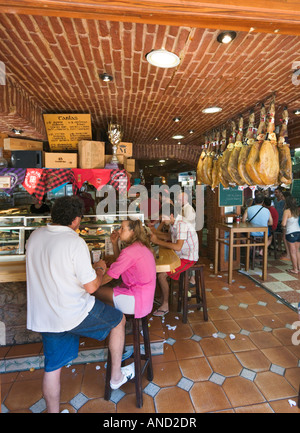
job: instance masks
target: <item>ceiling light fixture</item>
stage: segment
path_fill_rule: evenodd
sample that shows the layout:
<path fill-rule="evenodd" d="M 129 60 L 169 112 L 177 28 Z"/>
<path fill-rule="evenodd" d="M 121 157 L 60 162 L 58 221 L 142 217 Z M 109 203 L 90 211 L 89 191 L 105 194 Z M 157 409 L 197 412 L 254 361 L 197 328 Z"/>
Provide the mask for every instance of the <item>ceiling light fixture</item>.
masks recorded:
<path fill-rule="evenodd" d="M 294 111 L 294 114 L 298 116 L 300 116 L 300 109 L 298 109 Z"/>
<path fill-rule="evenodd" d="M 192 130 L 189 130 L 189 133 L 192 134 L 194 133 L 194 130 L 190 129 Z"/>
<path fill-rule="evenodd" d="M 171 68 L 175 67 L 180 63 L 180 59 L 177 55 L 162 48 L 162 49 L 157 50 L 153 50 L 146 54 L 146 59 L 151 65 L 163 68 Z"/>
<path fill-rule="evenodd" d="M 105 82 L 108 82 L 113 81 L 113 77 L 107 73 L 101 73 L 103 74 L 99 74 L 100 79 Z"/>
<path fill-rule="evenodd" d="M 236 32 L 232 31 L 224 31 L 218 35 L 217 40 L 220 43 L 227 44 L 231 42 L 235 39 L 236 35 Z"/>
<path fill-rule="evenodd" d="M 161 163 L 164 163 L 165 161 L 166 160 L 162 159 L 158 161 Z"/>
<path fill-rule="evenodd" d="M 171 137 L 174 139 L 175 139 L 179 140 L 185 137 L 183 136 L 185 135 L 178 134 Z"/>
<path fill-rule="evenodd" d="M 179 122 L 181 119 L 181 117 L 176 117 L 174 118 L 173 119 L 174 122 Z"/>
<path fill-rule="evenodd" d="M 12 130 L 11 130 L 14 134 L 19 135 L 23 133 L 24 132 L 20 129 L 13 128 Z"/>
<path fill-rule="evenodd" d="M 203 113 L 209 113 L 207 114 L 216 113 L 222 111 L 222 108 L 215 106 L 211 106 L 213 107 L 208 107 L 202 110 Z"/>
<path fill-rule="evenodd" d="M 160 139 L 157 137 L 155 137 L 154 140 L 157 141 Z"/>

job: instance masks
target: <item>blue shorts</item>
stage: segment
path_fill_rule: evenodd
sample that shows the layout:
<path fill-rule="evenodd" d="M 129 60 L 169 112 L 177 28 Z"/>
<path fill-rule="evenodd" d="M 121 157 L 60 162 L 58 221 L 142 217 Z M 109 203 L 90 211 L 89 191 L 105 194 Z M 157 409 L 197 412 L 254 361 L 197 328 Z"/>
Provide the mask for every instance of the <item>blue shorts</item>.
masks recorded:
<path fill-rule="evenodd" d="M 56 333 L 47 332 L 45 333 L 41 333 L 43 341 L 43 348 L 45 359 L 44 371 L 49 372 L 59 369 L 69 363 L 78 356 L 79 340 L 81 336 L 92 338 L 100 341 L 105 339 L 113 328 L 114 328 L 121 322 L 123 315 L 120 311 L 110 306 L 105 304 L 96 298 L 94 306 L 85 319 L 76 327 L 68 331 Z"/>
<path fill-rule="evenodd" d="M 300 233 L 299 231 L 297 232 L 291 233 L 286 235 L 286 240 L 291 243 L 300 242 Z"/>

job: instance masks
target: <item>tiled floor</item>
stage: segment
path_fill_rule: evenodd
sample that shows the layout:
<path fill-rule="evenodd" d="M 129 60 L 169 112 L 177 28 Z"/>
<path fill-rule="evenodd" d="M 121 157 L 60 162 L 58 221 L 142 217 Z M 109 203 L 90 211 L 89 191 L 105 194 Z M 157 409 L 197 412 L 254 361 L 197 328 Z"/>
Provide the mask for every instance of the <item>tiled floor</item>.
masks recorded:
<path fill-rule="evenodd" d="M 255 270 L 249 270 L 249 275 L 261 284 L 268 290 L 273 293 L 284 301 L 290 304 L 296 311 L 300 300 L 300 273 L 297 275 L 289 273 L 288 270 L 292 268 L 291 261 L 287 260 L 283 260 L 275 259 L 270 255 L 268 258 L 268 270 L 267 281 L 262 283 L 261 279 L 262 269 L 258 266 L 253 269 Z"/>
<path fill-rule="evenodd" d="M 208 262 L 205 272 L 209 321 L 204 323 L 202 313 L 198 311 L 188 313 L 188 324 L 182 324 L 181 315 L 176 312 L 176 301 L 172 306 L 172 311 L 164 319 L 152 317 L 150 331 L 153 338 L 160 337 L 165 339 L 164 354 L 153 356 L 154 380 L 150 383 L 144 378 L 144 404 L 142 409 L 136 409 L 134 383 L 127 383 L 119 390 L 113 392 L 110 402 L 104 400 L 104 387 L 105 369 L 104 362 L 74 365 L 63 368 L 62 377 L 61 410 L 67 409 L 71 412 L 131 413 L 136 412 L 161 413 L 246 412 L 289 412 L 300 413 L 300 409 L 296 406 L 300 381 L 300 345 L 293 345 L 292 337 L 295 332 L 291 325 L 298 320 L 297 314 L 247 277 L 234 271 L 235 281 L 229 286 L 224 275 L 213 276 Z M 41 388 L 43 370 L 36 370 L 2 374 L 2 412 L 42 412 L 46 410 Z M 15 346 L 12 350 L 24 357 L 23 346 Z M 32 352 L 38 348 L 34 345 L 27 345 Z M 9 355 L 2 352 L 2 359 Z"/>

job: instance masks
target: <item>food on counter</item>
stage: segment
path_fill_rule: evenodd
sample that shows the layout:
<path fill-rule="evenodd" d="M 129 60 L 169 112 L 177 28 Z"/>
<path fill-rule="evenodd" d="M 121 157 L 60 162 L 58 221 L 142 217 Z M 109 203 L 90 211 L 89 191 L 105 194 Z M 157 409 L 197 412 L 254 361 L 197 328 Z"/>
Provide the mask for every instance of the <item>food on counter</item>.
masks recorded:
<path fill-rule="evenodd" d="M 13 251 L 19 248 L 19 245 L 13 244 L 15 245 L 8 246 L 10 245 L 0 246 L 0 252 L 6 251 L 4 252 Z"/>
<path fill-rule="evenodd" d="M 106 231 L 100 228 L 97 228 L 96 233 L 98 235 L 102 235 L 106 233 Z"/>
<path fill-rule="evenodd" d="M 11 215 L 26 214 L 28 210 L 27 207 L 25 208 L 13 208 L 2 210 L 0 210 L 0 215 Z"/>

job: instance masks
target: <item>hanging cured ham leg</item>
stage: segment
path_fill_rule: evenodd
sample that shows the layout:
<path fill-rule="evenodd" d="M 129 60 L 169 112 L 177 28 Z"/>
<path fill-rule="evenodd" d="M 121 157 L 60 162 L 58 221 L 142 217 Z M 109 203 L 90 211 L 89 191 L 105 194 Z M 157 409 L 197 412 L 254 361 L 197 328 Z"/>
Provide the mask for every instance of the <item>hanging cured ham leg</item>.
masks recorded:
<path fill-rule="evenodd" d="M 234 121 L 232 121 L 231 126 L 232 126 L 232 130 L 231 135 L 229 139 L 229 143 L 223 155 L 222 161 L 220 165 L 221 175 L 225 182 L 229 185 L 229 184 L 233 184 L 233 181 L 228 171 L 228 165 L 230 156 L 234 146 L 236 134 L 236 125 Z M 225 185 L 222 182 L 223 186 Z"/>
<path fill-rule="evenodd" d="M 215 154 L 212 137 L 211 135 L 209 138 L 209 144 L 208 151 L 204 160 L 202 172 L 202 176 L 206 185 L 211 185 L 212 181 L 212 167 L 213 159 Z"/>
<path fill-rule="evenodd" d="M 234 144 L 234 147 L 231 153 L 228 163 L 228 171 L 233 181 L 236 185 L 244 185 L 245 182 L 243 180 L 240 176 L 238 170 L 238 161 L 240 152 L 242 147 L 243 129 L 243 118 L 244 117 L 240 116 L 239 123 L 239 127 L 237 136 L 236 141 Z"/>
<path fill-rule="evenodd" d="M 256 168 L 255 163 L 257 161 L 261 146 L 265 138 L 266 128 L 266 111 L 264 105 L 262 105 L 260 116 L 260 121 L 257 133 L 257 139 L 251 147 L 246 163 L 246 170 L 248 174 L 252 181 L 252 185 L 262 185 L 264 184 Z"/>
<path fill-rule="evenodd" d="M 213 190 L 218 186 L 219 182 L 219 171 L 218 162 L 220 155 L 221 148 L 220 145 L 220 132 L 219 130 L 216 134 L 216 152 L 213 160 L 212 173 L 212 182 L 211 186 Z"/>
<path fill-rule="evenodd" d="M 249 123 L 248 128 L 244 142 L 239 154 L 238 165 L 238 169 L 239 175 L 245 184 L 249 185 L 253 185 L 252 179 L 250 177 L 247 172 L 246 167 L 246 163 L 251 147 L 254 143 L 254 127 L 255 115 L 253 111 L 251 111 L 249 117 Z"/>
<path fill-rule="evenodd" d="M 264 185 L 275 185 L 278 183 L 279 167 L 279 155 L 277 145 L 277 141 L 275 132 L 275 103 L 273 99 L 270 105 L 268 117 L 268 123 L 267 136 L 260 148 L 257 160 L 254 164 L 257 172 L 262 180 Z"/>
<path fill-rule="evenodd" d="M 224 153 L 226 149 L 226 127 L 222 132 L 221 148 L 221 152 L 219 158 L 217 162 L 217 166 L 219 183 L 221 183 L 222 184 L 224 188 L 228 188 L 229 184 L 230 183 L 226 180 L 224 178 L 222 174 L 221 166 L 224 155 Z"/>
<path fill-rule="evenodd" d="M 280 168 L 279 171 L 279 180 L 278 178 L 279 183 L 282 183 L 287 185 L 292 183 L 292 164 L 289 144 L 288 141 L 288 134 L 287 130 L 288 118 L 288 112 L 286 107 L 283 112 L 282 127 L 281 126 L 280 136 L 278 142 L 279 160 L 279 164 Z"/>
<path fill-rule="evenodd" d="M 208 143 L 207 137 L 205 137 L 205 143 L 202 152 L 201 152 L 197 166 L 197 181 L 202 183 L 206 183 L 204 182 L 203 173 L 203 168 L 204 160 L 206 156 Z"/>

